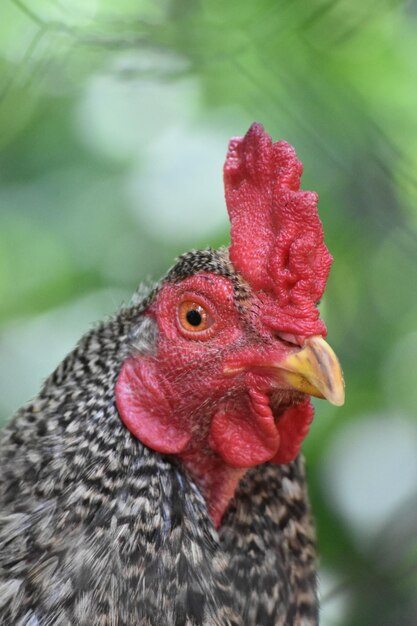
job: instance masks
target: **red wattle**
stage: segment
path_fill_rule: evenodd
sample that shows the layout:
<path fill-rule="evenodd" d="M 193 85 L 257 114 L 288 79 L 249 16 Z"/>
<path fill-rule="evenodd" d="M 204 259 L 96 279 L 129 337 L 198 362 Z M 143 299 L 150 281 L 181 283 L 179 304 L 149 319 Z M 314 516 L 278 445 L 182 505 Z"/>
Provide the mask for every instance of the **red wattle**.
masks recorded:
<path fill-rule="evenodd" d="M 214 416 L 211 424 L 209 444 L 223 459 L 229 466 L 244 468 L 253 466 L 270 460 L 278 451 L 280 444 L 280 436 L 273 422 L 273 417 L 256 415 L 246 407 L 240 411 L 235 409 L 218 411 Z"/>
<path fill-rule="evenodd" d="M 275 455 L 271 460 L 274 464 L 286 464 L 291 462 L 298 456 L 303 441 L 307 434 L 314 415 L 314 410 L 309 397 L 303 403 L 291 407 L 286 410 L 279 419 L 278 428 L 281 439 L 281 443 Z"/>

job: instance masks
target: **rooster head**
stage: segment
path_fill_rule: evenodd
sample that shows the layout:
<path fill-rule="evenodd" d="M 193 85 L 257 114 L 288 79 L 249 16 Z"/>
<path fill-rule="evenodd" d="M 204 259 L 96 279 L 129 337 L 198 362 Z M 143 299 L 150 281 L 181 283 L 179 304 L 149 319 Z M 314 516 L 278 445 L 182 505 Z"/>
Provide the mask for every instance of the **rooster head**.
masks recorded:
<path fill-rule="evenodd" d="M 324 339 L 326 328 L 316 305 L 323 294 L 332 259 L 323 241 L 323 229 L 317 213 L 316 193 L 300 191 L 302 167 L 290 145 L 283 141 L 273 143 L 260 124 L 253 124 L 245 136 L 231 140 L 224 168 L 225 196 L 231 224 L 231 244 L 229 249 L 191 252 L 182 256 L 147 303 L 144 314 L 154 321 L 157 330 L 152 351 L 145 354 L 132 353 L 123 363 L 116 387 L 116 402 L 121 418 L 127 427 L 143 444 L 160 453 L 177 456 L 186 466 L 206 497 L 214 522 L 218 524 L 239 479 L 248 468 L 264 462 L 287 463 L 295 459 L 314 415 L 309 396 L 325 398 L 337 406 L 344 403 L 344 387 L 342 373 L 336 356 Z"/>

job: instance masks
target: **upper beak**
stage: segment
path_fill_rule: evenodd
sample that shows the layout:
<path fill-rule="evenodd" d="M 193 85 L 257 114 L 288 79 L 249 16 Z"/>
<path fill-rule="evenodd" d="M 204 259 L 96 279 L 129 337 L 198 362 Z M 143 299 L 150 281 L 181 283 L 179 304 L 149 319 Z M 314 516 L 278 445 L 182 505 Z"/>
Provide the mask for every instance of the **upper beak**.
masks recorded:
<path fill-rule="evenodd" d="M 345 397 L 343 376 L 340 364 L 334 352 L 327 342 L 320 336 L 313 336 L 306 340 L 300 351 L 293 352 L 282 361 L 274 365 L 280 372 L 281 376 L 292 388 L 320 398 L 325 398 L 334 405 L 339 406 L 343 405 Z"/>

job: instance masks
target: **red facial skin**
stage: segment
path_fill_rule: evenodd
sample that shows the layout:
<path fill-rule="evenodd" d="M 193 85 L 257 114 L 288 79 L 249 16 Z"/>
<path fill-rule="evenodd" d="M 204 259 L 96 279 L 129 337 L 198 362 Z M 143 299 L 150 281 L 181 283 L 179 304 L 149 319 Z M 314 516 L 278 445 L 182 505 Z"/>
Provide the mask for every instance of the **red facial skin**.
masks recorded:
<path fill-rule="evenodd" d="M 237 309 L 232 283 L 228 278 L 201 272 L 176 284 L 166 283 L 146 313 L 156 319 L 159 331 L 155 356 L 132 356 L 124 362 L 116 386 L 116 403 L 123 422 L 140 441 L 150 448 L 164 454 L 174 454 L 183 462 L 203 493 L 215 526 L 219 526 L 222 516 L 239 480 L 248 468 L 267 461 L 287 463 L 294 459 L 307 432 L 313 413 L 309 398 L 291 390 L 279 377 L 278 370 L 266 366 L 281 361 L 295 348 L 278 339 L 260 320 L 257 296 L 251 297 Z M 207 312 L 210 324 L 206 331 L 188 331 L 183 328 L 178 316 L 178 307 L 185 300 L 199 303 Z"/>

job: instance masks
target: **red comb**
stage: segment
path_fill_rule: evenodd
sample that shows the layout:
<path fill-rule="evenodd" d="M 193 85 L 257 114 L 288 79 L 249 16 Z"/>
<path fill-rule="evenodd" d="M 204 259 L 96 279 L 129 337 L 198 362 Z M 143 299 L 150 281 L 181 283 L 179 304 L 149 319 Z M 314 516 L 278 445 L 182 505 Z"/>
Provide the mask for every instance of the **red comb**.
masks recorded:
<path fill-rule="evenodd" d="M 325 323 L 320 319 L 317 304 L 323 293 L 332 261 L 331 256 L 324 243 L 322 225 L 317 212 L 317 196 L 314 192 L 300 191 L 300 177 L 303 169 L 292 147 L 284 141 L 273 142 L 260 124 L 254 123 L 243 138 L 233 138 L 230 142 L 224 168 L 225 198 L 231 223 L 230 258 L 235 268 L 258 294 L 263 303 L 261 314 L 264 322 L 274 330 L 306 337 L 317 334 L 326 335 Z"/>

